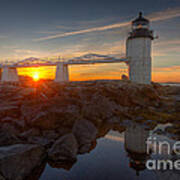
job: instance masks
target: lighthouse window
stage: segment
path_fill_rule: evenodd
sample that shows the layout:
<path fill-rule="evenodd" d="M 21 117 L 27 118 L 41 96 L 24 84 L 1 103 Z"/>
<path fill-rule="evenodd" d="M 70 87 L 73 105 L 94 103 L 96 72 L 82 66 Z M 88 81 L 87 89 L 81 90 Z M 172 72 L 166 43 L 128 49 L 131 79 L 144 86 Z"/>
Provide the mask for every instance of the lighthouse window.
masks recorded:
<path fill-rule="evenodd" d="M 146 28 L 147 29 L 150 27 L 146 24 L 147 25 L 140 24 L 136 24 L 138 25 L 134 25 L 133 27 L 134 31 L 136 29 Z"/>
<path fill-rule="evenodd" d="M 143 27 L 140 23 L 137 27 L 138 28 L 142 28 Z"/>

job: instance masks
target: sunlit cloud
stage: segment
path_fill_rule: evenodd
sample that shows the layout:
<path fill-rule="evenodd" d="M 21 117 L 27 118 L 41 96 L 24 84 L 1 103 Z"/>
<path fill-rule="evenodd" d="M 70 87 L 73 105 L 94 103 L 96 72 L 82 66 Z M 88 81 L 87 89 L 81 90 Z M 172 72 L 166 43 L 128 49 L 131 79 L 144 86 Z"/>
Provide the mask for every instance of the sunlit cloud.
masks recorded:
<path fill-rule="evenodd" d="M 8 38 L 8 36 L 6 36 L 0 35 L 0 39 Z"/>
<path fill-rule="evenodd" d="M 172 71 L 173 72 L 179 71 L 180 73 L 180 66 L 171 66 L 167 67 L 157 67 L 153 68 L 153 71 L 166 72 Z"/>
<path fill-rule="evenodd" d="M 59 34 L 43 37 L 36 39 L 33 40 L 36 41 L 40 41 L 54 39 L 70 36 L 82 34 L 94 32 L 101 31 L 103 31 L 117 28 L 121 28 L 129 26 L 131 21 L 125 21 L 127 22 L 122 22 L 113 24 L 100 27 L 96 27 L 82 30 L 69 32 L 61 33 L 57 33 Z M 180 16 L 180 7 L 172 9 L 167 9 L 163 11 L 157 12 L 155 12 L 147 16 L 152 21 L 160 21 L 175 18 Z"/>
<path fill-rule="evenodd" d="M 51 56 L 52 54 L 51 52 L 37 51 L 28 49 L 24 49 L 16 48 L 14 50 L 13 48 L 14 54 L 14 58 L 18 58 L 19 59 L 31 57 L 37 57 L 39 58 Z"/>
<path fill-rule="evenodd" d="M 65 37 L 75 35 L 83 34 L 97 31 L 101 31 L 117 28 L 124 27 L 129 25 L 131 23 L 129 22 L 122 22 L 124 23 L 120 23 L 104 26 L 100 27 L 96 27 L 82 30 L 70 32 L 67 32 L 62 34 L 58 34 L 50 36 L 44 37 L 37 39 L 35 39 L 35 41 L 39 41 L 53 39 Z"/>
<path fill-rule="evenodd" d="M 178 17 L 180 17 L 180 7 L 176 7 L 178 8 L 169 8 L 163 11 L 153 13 L 147 16 L 151 21 L 157 21 L 166 20 Z"/>
<path fill-rule="evenodd" d="M 159 41 L 157 41 L 153 44 L 156 46 L 161 46 L 174 45 L 180 45 L 180 39 L 176 39 L 174 40 Z"/>

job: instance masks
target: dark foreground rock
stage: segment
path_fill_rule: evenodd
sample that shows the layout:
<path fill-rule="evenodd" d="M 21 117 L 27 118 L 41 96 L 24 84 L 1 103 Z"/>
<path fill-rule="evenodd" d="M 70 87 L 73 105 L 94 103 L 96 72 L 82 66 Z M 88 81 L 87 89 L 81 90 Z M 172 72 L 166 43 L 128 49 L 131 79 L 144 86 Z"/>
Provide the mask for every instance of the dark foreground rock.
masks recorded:
<path fill-rule="evenodd" d="M 45 149 L 42 147 L 37 145 L 23 144 L 15 144 L 17 145 L 13 145 L 4 147 L 0 147 L 0 173 L 5 179 L 14 180 L 23 180 L 29 177 L 35 170 L 37 168 L 42 164 L 46 156 Z"/>
<path fill-rule="evenodd" d="M 142 124 L 149 130 L 154 129 L 158 123 L 172 123 L 171 127 L 165 130 L 167 134 L 175 135 L 177 139 L 180 139 L 180 88 L 176 87 L 165 86 L 155 83 L 148 85 L 137 84 L 126 81 L 92 81 L 90 82 L 71 82 L 64 84 L 59 84 L 51 82 L 47 82 L 41 83 L 35 87 L 31 85 L 21 86 L 14 86 L 6 85 L 0 86 L 0 179 L 27 179 L 36 169 L 40 170 L 44 168 L 44 165 L 40 166 L 44 159 L 47 151 L 48 157 L 48 162 L 50 166 L 60 168 L 70 169 L 74 163 L 78 154 L 87 153 L 96 147 L 96 139 L 102 137 L 111 129 L 116 131 L 123 132 L 128 127 L 130 123 L 134 122 Z M 36 179 L 34 175 L 32 180 Z"/>
<path fill-rule="evenodd" d="M 78 150 L 78 145 L 75 136 L 72 134 L 67 134 L 61 137 L 55 142 L 51 148 L 48 153 L 48 159 L 55 162 L 69 161 L 70 162 L 76 161 L 76 157 Z"/>
<path fill-rule="evenodd" d="M 91 147 L 91 146 L 93 142 L 94 141 L 95 141 L 97 133 L 98 132 L 96 126 L 95 128 L 94 124 L 89 121 L 85 120 L 80 120 L 76 122 L 74 126 L 72 131 L 77 139 L 79 146 L 79 153 L 83 153 L 88 152 Z"/>
<path fill-rule="evenodd" d="M 0 129 L 0 147 L 3 146 L 15 144 L 17 144 L 21 142 L 17 137 L 4 129 Z"/>

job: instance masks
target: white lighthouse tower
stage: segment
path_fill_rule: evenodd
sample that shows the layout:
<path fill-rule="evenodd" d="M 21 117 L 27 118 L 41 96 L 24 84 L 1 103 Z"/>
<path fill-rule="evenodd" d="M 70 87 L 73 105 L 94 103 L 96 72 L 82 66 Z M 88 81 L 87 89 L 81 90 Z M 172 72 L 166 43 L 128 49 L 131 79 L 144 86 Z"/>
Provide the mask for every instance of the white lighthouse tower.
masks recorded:
<path fill-rule="evenodd" d="M 151 43 L 154 38 L 153 35 L 153 31 L 151 31 L 149 26 L 150 22 L 142 16 L 142 15 L 141 11 L 138 18 L 133 21 L 132 22 L 132 30 L 129 34 L 126 44 L 126 55 L 129 61 L 129 79 L 133 82 L 135 82 L 145 84 L 150 84 L 151 80 Z"/>

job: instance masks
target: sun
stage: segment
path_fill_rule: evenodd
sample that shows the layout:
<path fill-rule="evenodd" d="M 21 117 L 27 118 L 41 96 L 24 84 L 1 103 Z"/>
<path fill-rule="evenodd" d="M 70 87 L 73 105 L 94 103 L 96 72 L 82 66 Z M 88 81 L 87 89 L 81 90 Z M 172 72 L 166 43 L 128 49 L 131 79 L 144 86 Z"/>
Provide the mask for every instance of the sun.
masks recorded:
<path fill-rule="evenodd" d="M 38 73 L 34 73 L 33 75 L 33 79 L 34 81 L 38 81 L 40 78 L 39 79 L 39 74 Z"/>

